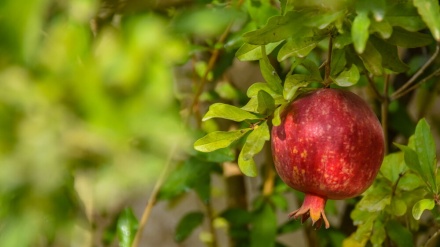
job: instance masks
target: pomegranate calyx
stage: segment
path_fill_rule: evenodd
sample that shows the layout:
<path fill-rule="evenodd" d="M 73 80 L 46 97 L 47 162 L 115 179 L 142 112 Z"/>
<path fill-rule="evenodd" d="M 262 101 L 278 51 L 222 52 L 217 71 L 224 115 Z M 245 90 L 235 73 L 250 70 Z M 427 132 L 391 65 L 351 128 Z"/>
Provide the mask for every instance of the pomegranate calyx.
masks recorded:
<path fill-rule="evenodd" d="M 301 217 L 301 222 L 303 223 L 310 217 L 312 221 L 312 225 L 315 225 L 315 229 L 319 229 L 324 221 L 325 228 L 328 229 L 330 225 L 325 214 L 324 207 L 325 209 L 326 198 L 321 196 L 310 194 L 306 194 L 304 201 L 301 207 L 294 211 L 289 214 L 289 218 L 298 219 L 296 218 Z"/>

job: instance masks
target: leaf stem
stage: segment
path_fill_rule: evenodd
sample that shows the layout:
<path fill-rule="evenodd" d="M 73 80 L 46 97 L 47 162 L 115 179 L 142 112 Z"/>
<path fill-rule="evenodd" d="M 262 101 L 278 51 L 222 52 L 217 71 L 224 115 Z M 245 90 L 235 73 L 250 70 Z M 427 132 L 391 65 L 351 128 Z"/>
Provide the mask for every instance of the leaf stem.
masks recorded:
<path fill-rule="evenodd" d="M 330 78 L 331 72 L 331 64 L 332 56 L 333 40 L 332 35 L 329 36 L 328 51 L 327 60 L 325 66 L 325 74 L 324 83 L 327 88 L 329 86 L 331 82 Z"/>
<path fill-rule="evenodd" d="M 391 99 L 395 100 L 403 96 L 407 93 L 411 91 L 413 89 L 407 90 L 405 89 L 409 88 L 424 72 L 435 60 L 440 52 L 440 43 L 437 43 L 435 52 L 433 54 L 427 62 L 410 78 L 402 87 L 397 90 L 391 95 Z M 416 85 L 420 84 L 420 82 L 416 84 Z"/>
<path fill-rule="evenodd" d="M 154 186 L 153 190 L 148 200 L 145 208 L 144 209 L 139 226 L 132 244 L 131 246 L 134 247 L 138 247 L 142 238 L 142 235 L 145 227 L 147 223 L 153 207 L 155 205 L 160 188 L 162 185 L 164 181 L 172 163 L 174 157 L 177 151 L 177 144 L 180 142 L 175 142 L 172 147 L 165 164 L 161 174 L 160 175 Z"/>

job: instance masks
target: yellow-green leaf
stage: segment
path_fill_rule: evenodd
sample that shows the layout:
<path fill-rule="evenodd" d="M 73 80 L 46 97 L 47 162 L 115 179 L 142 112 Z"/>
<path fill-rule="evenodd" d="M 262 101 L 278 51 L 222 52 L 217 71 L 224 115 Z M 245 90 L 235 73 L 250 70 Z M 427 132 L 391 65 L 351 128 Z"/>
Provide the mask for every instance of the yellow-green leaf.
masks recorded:
<path fill-rule="evenodd" d="M 211 152 L 228 146 L 240 138 L 248 132 L 251 128 L 242 129 L 233 131 L 214 131 L 199 139 L 194 143 L 194 148 L 201 152 Z"/>

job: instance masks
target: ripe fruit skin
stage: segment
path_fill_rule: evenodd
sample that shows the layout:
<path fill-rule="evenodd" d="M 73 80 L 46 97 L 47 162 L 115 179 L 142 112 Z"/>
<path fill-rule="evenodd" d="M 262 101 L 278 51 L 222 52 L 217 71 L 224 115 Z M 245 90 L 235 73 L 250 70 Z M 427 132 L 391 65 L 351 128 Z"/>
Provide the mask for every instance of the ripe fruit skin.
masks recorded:
<path fill-rule="evenodd" d="M 344 199 L 354 197 L 361 194 L 371 185 L 379 170 L 384 156 L 384 140 L 382 128 L 375 114 L 361 98 L 353 93 L 345 90 L 325 88 L 317 90 L 307 94 L 291 103 L 283 112 L 281 116 L 281 125 L 272 127 L 272 151 L 276 170 L 284 182 L 291 187 L 306 194 L 304 202 L 301 208 L 291 213 L 290 216 L 296 218 L 301 216 L 303 221 L 311 216 L 313 223 L 317 222 L 317 229 L 321 226 L 323 218 L 326 228 L 330 226 L 324 213 L 326 199 Z"/>

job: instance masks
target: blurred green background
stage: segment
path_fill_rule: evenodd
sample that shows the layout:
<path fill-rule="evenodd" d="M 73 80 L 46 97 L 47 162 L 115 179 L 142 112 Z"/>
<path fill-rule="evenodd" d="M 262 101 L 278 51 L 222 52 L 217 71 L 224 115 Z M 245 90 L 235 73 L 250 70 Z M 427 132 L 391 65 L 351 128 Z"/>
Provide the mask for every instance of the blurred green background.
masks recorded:
<path fill-rule="evenodd" d="M 147 1 L 127 3 L 131 10 L 117 6 L 123 2 L 84 0 L 36 0 L 28 2 L 12 0 L 0 1 L 0 246 L 87 246 L 92 234 L 103 225 L 94 215 L 106 215 L 106 219 L 112 219 L 132 198 L 145 197 L 165 163 L 171 146 L 175 143 L 183 144 L 188 143 L 179 113 L 179 105 L 174 96 L 174 79 L 172 65 L 184 62 L 188 55 L 188 47 L 183 38 L 171 35 L 168 21 L 150 11 L 154 3 Z M 115 11 L 125 11 L 123 18 Z"/>

